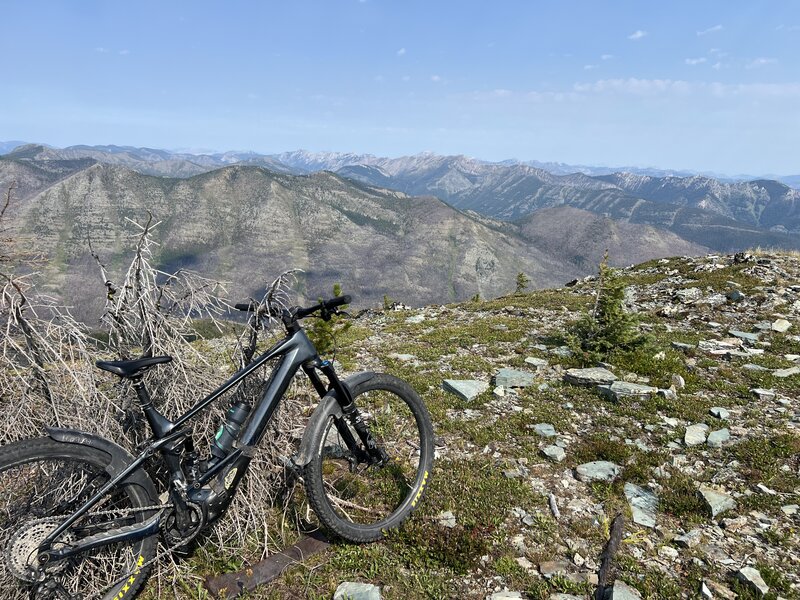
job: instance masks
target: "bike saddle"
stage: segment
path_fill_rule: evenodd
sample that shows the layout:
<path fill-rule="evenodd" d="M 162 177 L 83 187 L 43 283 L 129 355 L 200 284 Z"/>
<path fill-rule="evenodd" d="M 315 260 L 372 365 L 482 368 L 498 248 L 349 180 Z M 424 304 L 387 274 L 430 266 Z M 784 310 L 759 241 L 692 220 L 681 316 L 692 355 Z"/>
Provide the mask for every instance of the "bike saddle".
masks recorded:
<path fill-rule="evenodd" d="M 106 361 L 98 361 L 94 364 L 99 368 L 124 378 L 131 378 L 140 374 L 149 368 L 157 364 L 167 363 L 173 360 L 171 356 L 158 356 L 154 357 L 149 357 L 130 360 Z"/>

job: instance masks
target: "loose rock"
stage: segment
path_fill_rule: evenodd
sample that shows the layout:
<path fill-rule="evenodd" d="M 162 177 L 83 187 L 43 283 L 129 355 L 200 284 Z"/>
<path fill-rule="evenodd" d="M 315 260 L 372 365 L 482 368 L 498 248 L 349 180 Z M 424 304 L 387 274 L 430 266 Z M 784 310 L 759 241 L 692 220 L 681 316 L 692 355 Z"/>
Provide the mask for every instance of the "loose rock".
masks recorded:
<path fill-rule="evenodd" d="M 601 394 L 613 400 L 618 401 L 626 397 L 646 397 L 659 391 L 658 388 L 641 384 L 615 381 L 608 385 L 603 385 L 597 386 Z"/>
<path fill-rule="evenodd" d="M 700 486 L 699 492 L 705 501 L 712 518 L 716 518 L 717 515 L 736 507 L 736 502 L 731 496 L 724 492 L 705 486 Z"/>
<path fill-rule="evenodd" d="M 726 420 L 730 417 L 730 412 L 726 409 L 722 407 L 712 407 L 709 412 L 713 416 L 721 420 Z"/>
<path fill-rule="evenodd" d="M 496 385 L 508 388 L 518 387 L 522 388 L 531 386 L 534 382 L 534 376 L 530 373 L 509 368 L 502 368 L 497 374 L 495 378 Z"/>
<path fill-rule="evenodd" d="M 381 600 L 380 588 L 372 584 L 367 583 L 349 582 L 343 582 L 337 587 L 332 600 Z"/>
<path fill-rule="evenodd" d="M 566 458 L 566 454 L 563 448 L 555 445 L 551 445 L 542 449 L 542 452 L 546 457 L 554 462 L 561 462 Z"/>
<path fill-rule="evenodd" d="M 539 435 L 543 437 L 555 437 L 557 434 L 555 430 L 553 425 L 548 423 L 538 423 L 533 426 L 534 431 Z"/>
<path fill-rule="evenodd" d="M 620 466 L 610 461 L 594 461 L 580 465 L 576 469 L 576 475 L 579 480 L 584 482 L 599 481 L 612 481 L 618 477 L 622 470 Z"/>
<path fill-rule="evenodd" d="M 694 446 L 702 444 L 706 441 L 706 437 L 709 427 L 703 423 L 699 423 L 687 427 L 684 438 L 684 443 L 688 446 Z"/>
<path fill-rule="evenodd" d="M 588 386 L 593 386 L 609 384 L 617 380 L 617 376 L 607 369 L 596 367 L 597 368 L 575 369 L 568 369 L 564 376 L 564 381 L 575 385 Z"/>
<path fill-rule="evenodd" d="M 483 381 L 471 380 L 457 380 L 445 379 L 442 386 L 445 391 L 455 394 L 463 400 L 468 402 L 472 400 L 489 389 L 489 384 Z"/>
<path fill-rule="evenodd" d="M 737 572 L 736 577 L 743 583 L 753 591 L 762 596 L 767 594 L 769 587 L 764 581 L 759 571 L 752 567 L 744 567 Z"/>
<path fill-rule="evenodd" d="M 625 483 L 624 490 L 625 495 L 630 505 L 634 522 L 645 527 L 651 528 L 655 528 L 658 499 L 657 495 L 652 492 L 631 483 Z"/>
<path fill-rule="evenodd" d="M 708 436 L 707 441 L 708 446 L 713 448 L 717 448 L 722 447 L 722 445 L 730 439 L 730 433 L 727 428 L 711 432 Z"/>
<path fill-rule="evenodd" d="M 791 326 L 791 324 L 788 320 L 784 319 L 778 319 L 771 324 L 771 330 L 777 332 L 781 333 L 785 333 Z"/>
<path fill-rule="evenodd" d="M 642 596 L 637 590 L 622 581 L 617 579 L 614 583 L 611 595 L 611 600 L 641 600 Z"/>

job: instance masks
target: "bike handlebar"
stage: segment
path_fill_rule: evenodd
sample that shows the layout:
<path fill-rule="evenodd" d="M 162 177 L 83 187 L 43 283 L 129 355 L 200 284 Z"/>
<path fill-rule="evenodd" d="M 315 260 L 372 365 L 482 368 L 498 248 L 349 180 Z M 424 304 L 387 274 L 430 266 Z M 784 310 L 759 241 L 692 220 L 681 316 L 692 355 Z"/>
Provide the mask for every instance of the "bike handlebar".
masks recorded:
<path fill-rule="evenodd" d="M 304 318 L 318 311 L 322 311 L 322 318 L 328 320 L 332 312 L 340 306 L 350 304 L 352 300 L 351 295 L 344 295 L 329 299 L 315 305 L 308 307 L 294 307 L 284 312 L 283 316 L 285 322 L 287 317 L 294 321 Z M 233 306 L 236 310 L 248 312 L 257 312 L 259 307 L 259 303 L 252 301 L 248 303 L 238 303 Z"/>

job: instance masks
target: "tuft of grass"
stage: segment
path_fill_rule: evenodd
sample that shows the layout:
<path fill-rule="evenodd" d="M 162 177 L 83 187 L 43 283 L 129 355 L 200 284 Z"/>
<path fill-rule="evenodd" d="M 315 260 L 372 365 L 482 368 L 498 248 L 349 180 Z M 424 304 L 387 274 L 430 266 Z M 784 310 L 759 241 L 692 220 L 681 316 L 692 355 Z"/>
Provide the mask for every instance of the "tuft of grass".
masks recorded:
<path fill-rule="evenodd" d="M 690 523 L 698 523 L 706 521 L 707 511 L 703 500 L 698 494 L 694 479 L 674 469 L 669 480 L 665 483 L 663 492 L 660 497 L 660 508 L 666 513 Z"/>
<path fill-rule="evenodd" d="M 749 438 L 732 447 L 731 452 L 741 464 L 741 472 L 747 481 L 755 483 L 759 482 L 784 492 L 792 492 L 800 482 L 799 478 L 791 473 L 797 473 L 797 464 L 800 460 L 800 436 L 788 433 L 782 433 L 774 435 Z M 790 473 L 785 473 L 780 470 L 782 466 L 793 462 Z"/>

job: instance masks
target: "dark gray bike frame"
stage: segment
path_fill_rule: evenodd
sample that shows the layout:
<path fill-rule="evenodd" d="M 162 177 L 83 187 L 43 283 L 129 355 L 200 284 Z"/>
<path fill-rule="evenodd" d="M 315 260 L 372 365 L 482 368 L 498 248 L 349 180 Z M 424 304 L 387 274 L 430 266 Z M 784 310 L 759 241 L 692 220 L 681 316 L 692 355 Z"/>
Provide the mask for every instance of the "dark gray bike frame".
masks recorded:
<path fill-rule="evenodd" d="M 302 368 L 322 398 L 328 390 L 315 370 L 319 369 L 326 377 L 342 405 L 353 405 L 350 391 L 338 378 L 330 362 L 321 360 L 314 346 L 300 327 L 294 327 L 288 335 L 247 366 L 235 373 L 232 377 L 174 421 L 170 421 L 151 407 L 143 407 L 153 432 L 147 447 L 121 472 L 108 482 L 58 527 L 50 533 L 40 546 L 39 563 L 44 564 L 112 543 L 142 539 L 158 532 L 160 525 L 160 513 L 136 525 L 108 531 L 84 544 L 80 542 L 53 551 L 52 545 L 58 537 L 90 510 L 104 496 L 158 451 L 162 454 L 172 477 L 180 479 L 185 478 L 179 458 L 175 459 L 175 452 L 192 433 L 182 426 L 271 359 L 281 357 L 269 378 L 264 392 L 253 408 L 233 450 L 221 461 L 195 481 L 187 491 L 187 500 L 201 505 L 206 510 L 213 509 L 212 521 L 218 519 L 227 509 L 250 462 L 254 448 L 259 443 L 274 412 L 296 373 Z M 357 453 L 354 439 L 351 434 L 348 445 Z"/>

